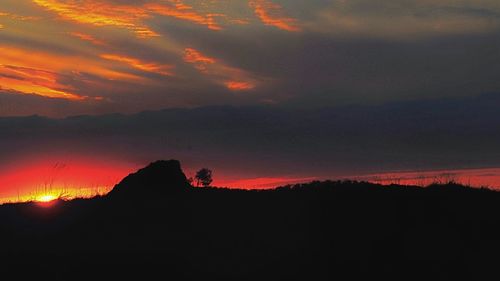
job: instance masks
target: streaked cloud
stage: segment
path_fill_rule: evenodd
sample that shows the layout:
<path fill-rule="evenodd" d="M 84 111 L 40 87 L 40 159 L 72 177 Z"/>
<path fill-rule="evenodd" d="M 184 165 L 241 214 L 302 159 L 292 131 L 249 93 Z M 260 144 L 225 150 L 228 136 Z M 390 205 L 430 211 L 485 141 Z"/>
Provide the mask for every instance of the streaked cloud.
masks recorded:
<path fill-rule="evenodd" d="M 256 15 L 264 24 L 276 27 L 280 29 L 292 32 L 296 32 L 301 30 L 297 20 L 293 18 L 284 15 L 283 7 L 280 5 L 267 0 L 250 0 L 249 5 L 253 8 Z"/>
<path fill-rule="evenodd" d="M 51 98 L 58 98 L 72 100 L 81 100 L 85 98 L 70 92 L 72 88 L 58 83 L 58 75 L 55 73 L 43 70 L 10 65 L 4 65 L 0 64 L 0 89 L 25 94 L 33 94 Z"/>
<path fill-rule="evenodd" d="M 308 182 L 319 179 L 315 177 L 304 177 L 300 178 L 290 177 L 260 177 L 258 178 L 254 178 L 231 180 L 216 180 L 214 184 L 215 186 L 228 187 L 234 187 L 246 189 L 264 189 L 273 188 L 290 184 L 294 184 Z"/>
<path fill-rule="evenodd" d="M 196 69 L 200 70 L 202 72 L 206 72 L 208 66 L 216 63 L 216 59 L 206 56 L 202 54 L 198 51 L 192 48 L 186 48 L 185 50 L 184 59 L 185 61 L 194 65 Z"/>
<path fill-rule="evenodd" d="M 234 91 L 238 91 L 249 90 L 255 88 L 255 86 L 253 83 L 249 82 L 230 81 L 226 81 L 224 84 L 228 89 Z"/>
<path fill-rule="evenodd" d="M 176 66 L 172 65 L 169 65 L 153 63 L 144 62 L 136 58 L 129 57 L 112 54 L 102 54 L 101 57 L 105 59 L 119 62 L 127 64 L 136 69 L 147 72 L 155 73 L 160 75 L 169 76 L 173 75 L 172 69 Z"/>
<path fill-rule="evenodd" d="M 91 35 L 85 33 L 77 32 L 70 32 L 69 35 L 91 43 L 98 46 L 105 46 L 107 45 L 104 41 L 97 39 Z"/>
<path fill-rule="evenodd" d="M 184 61 L 188 63 L 193 64 L 195 68 L 212 79 L 217 83 L 224 85 L 228 89 L 232 91 L 241 91 L 254 89 L 257 85 L 257 80 L 244 70 L 229 66 L 221 62 L 214 58 L 208 56 L 193 48 L 185 48 Z"/>
<path fill-rule="evenodd" d="M 218 30 L 223 29 L 216 23 L 215 18 L 219 16 L 218 14 L 202 14 L 195 11 L 193 7 L 186 4 L 180 0 L 170 0 L 157 3 L 151 2 L 144 4 L 117 4 L 112 1 L 100 0 L 85 0 L 81 1 L 67 0 L 33 0 L 34 3 L 58 14 L 61 18 L 85 24 L 89 24 L 97 26 L 113 26 L 127 29 L 133 32 L 139 37 L 143 38 L 161 36 L 157 32 L 153 31 L 144 21 L 157 15 L 170 17 L 191 22 L 196 24 L 203 25 L 212 30 Z"/>
<path fill-rule="evenodd" d="M 143 24 L 142 20 L 151 16 L 142 8 L 129 5 L 114 5 L 104 1 L 85 0 L 81 1 L 67 0 L 33 0 L 33 2 L 40 6 L 56 13 L 62 18 L 68 20 L 86 24 L 91 24 L 97 26 L 114 26 L 130 30 L 140 37 L 148 37 L 157 36 L 159 35 Z"/>
<path fill-rule="evenodd" d="M 346 103 L 361 103 L 477 94 L 500 91 L 500 82 L 494 74 L 500 71 L 498 51 L 500 47 L 500 3 L 495 0 L 397 0 L 375 1 L 367 0 L 325 1 L 247 0 L 241 1 L 217 0 L 2 0 L 0 11 L 0 65 L 52 74 L 50 83 L 28 74 L 13 76 L 12 68 L 2 68 L 2 92 L 10 93 L 0 97 L 4 105 L 0 115 L 34 113 L 62 116 L 75 113 L 135 112 L 143 110 L 185 106 L 267 104 L 302 106 L 334 106 Z M 64 93 L 88 98 L 84 100 L 44 98 L 40 95 L 64 97 Z M 21 90 L 39 95 L 21 95 Z"/>
<path fill-rule="evenodd" d="M 6 12 L 0 10 L 0 17 L 7 17 L 15 20 L 26 21 L 30 21 L 37 20 L 41 19 L 39 17 L 29 16 L 25 16 L 12 13 Z"/>
<path fill-rule="evenodd" d="M 173 5 L 151 4 L 147 4 L 145 7 L 146 10 L 152 13 L 160 15 L 173 17 L 179 19 L 189 21 L 201 25 L 203 25 L 213 30 L 221 30 L 222 28 L 216 23 L 215 18 L 218 17 L 218 14 L 210 14 L 204 15 L 196 12 L 193 7 L 186 4 L 179 0 L 170 0 Z"/>
<path fill-rule="evenodd" d="M 25 94 L 33 94 L 53 98 L 59 98 L 73 100 L 81 100 L 89 96 L 93 96 L 98 99 L 101 98 L 93 93 L 81 93 L 70 84 L 70 81 L 77 80 L 83 83 L 91 84 L 95 82 L 83 77 L 87 75 L 92 75 L 111 82 L 116 80 L 127 81 L 137 81 L 143 79 L 131 73 L 114 70 L 112 66 L 100 61 L 96 59 L 84 58 L 77 56 L 66 56 L 53 54 L 8 46 L 0 46 L 0 72 L 1 86 L 3 90 L 8 90 Z M 66 84 L 61 81 L 67 81 Z"/>

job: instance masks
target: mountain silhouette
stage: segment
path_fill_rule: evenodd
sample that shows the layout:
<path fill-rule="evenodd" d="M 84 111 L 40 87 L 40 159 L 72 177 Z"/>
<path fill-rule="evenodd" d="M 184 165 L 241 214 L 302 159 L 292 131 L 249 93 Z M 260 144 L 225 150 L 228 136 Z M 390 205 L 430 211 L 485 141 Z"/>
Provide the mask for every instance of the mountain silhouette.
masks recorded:
<path fill-rule="evenodd" d="M 33 203 L 0 205 L 0 270 L 6 279 L 38 279 L 42 276 L 55 280 L 135 279 L 146 280 L 361 280 L 373 279 L 394 280 L 429 280 L 484 279 L 496 273 L 500 249 L 500 193 L 485 189 L 475 189 L 452 183 L 432 185 L 428 188 L 396 185 L 386 186 L 356 181 L 327 181 L 285 186 L 270 190 L 235 190 L 219 188 L 195 188 L 189 185 L 178 161 L 156 161 L 123 179 L 107 196 L 58 202 L 48 209 Z"/>

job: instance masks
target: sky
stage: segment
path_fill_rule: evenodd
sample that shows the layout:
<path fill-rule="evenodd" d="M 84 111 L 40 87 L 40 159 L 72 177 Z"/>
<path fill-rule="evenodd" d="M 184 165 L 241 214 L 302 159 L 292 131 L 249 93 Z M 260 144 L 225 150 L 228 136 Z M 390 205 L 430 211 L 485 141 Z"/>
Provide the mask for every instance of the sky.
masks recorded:
<path fill-rule="evenodd" d="M 60 117 L 80 114 L 127 113 L 175 107 L 195 107 L 211 105 L 249 105 L 274 104 L 290 106 L 316 106 L 470 95 L 498 91 L 500 82 L 496 74 L 500 71 L 499 55 L 500 3 L 494 0 L 389 0 L 381 1 L 359 0 L 303 1 L 253 0 L 243 1 L 213 0 L 209 1 L 163 0 L 138 1 L 116 0 L 2 0 L 0 7 L 0 116 L 41 114 L 45 116 Z"/>
<path fill-rule="evenodd" d="M 210 166 L 218 171 L 220 185 L 268 186 L 272 184 L 347 176 L 367 176 L 382 173 L 488 169 L 487 174 L 499 167 L 498 130 L 500 123 L 496 113 L 500 103 L 500 2 L 493 0 L 318 0 L 314 1 L 278 0 L 191 0 L 2 0 L 0 6 L 0 133 L 0 184 L 27 186 L 11 179 L 27 173 L 57 174 L 59 186 L 82 174 L 72 185 L 107 186 L 122 175 L 159 158 L 180 158 L 189 172 L 201 166 Z M 103 174 L 89 171 L 91 165 L 105 167 L 112 179 Z M 21 187 L 5 190 L 10 195 Z M 29 183 L 39 189 L 43 182 Z"/>

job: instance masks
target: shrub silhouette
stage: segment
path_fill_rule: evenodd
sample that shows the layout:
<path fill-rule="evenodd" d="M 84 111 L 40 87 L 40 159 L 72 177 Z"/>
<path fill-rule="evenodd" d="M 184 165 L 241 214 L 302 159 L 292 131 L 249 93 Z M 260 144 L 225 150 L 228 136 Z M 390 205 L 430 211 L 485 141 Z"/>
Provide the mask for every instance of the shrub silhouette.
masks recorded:
<path fill-rule="evenodd" d="M 197 186 L 203 185 L 204 187 L 208 187 L 213 181 L 212 176 L 212 172 L 211 170 L 206 168 L 202 168 L 197 172 L 195 177 L 197 181 Z"/>

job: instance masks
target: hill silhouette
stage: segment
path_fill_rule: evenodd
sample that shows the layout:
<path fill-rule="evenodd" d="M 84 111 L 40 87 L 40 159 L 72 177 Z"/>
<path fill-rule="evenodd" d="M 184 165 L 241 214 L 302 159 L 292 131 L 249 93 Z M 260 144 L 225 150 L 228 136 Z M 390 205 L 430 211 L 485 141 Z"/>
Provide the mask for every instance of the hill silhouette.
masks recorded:
<path fill-rule="evenodd" d="M 131 174 L 125 178 L 117 185 L 113 189 L 107 196 L 108 197 L 113 200 L 134 200 L 134 204 L 138 200 L 148 200 L 150 201 L 160 199 L 160 200 L 164 199 L 168 196 L 177 193 L 186 192 L 192 187 L 188 182 L 186 177 L 181 168 L 180 162 L 176 160 L 171 160 L 167 161 L 163 160 L 161 161 L 157 161 L 140 170 L 135 173 Z"/>
<path fill-rule="evenodd" d="M 177 160 L 155 162 L 124 179 L 107 196 L 85 200 L 59 201 L 49 208 L 40 207 L 37 203 L 0 205 L 1 276 L 20 279 L 48 278 L 52 280 L 127 279 L 158 280 L 346 280 L 378 278 L 404 280 L 448 280 L 460 278 L 483 279 L 496 272 L 500 251 L 500 193 L 484 189 L 474 189 L 455 184 L 435 185 L 426 188 L 394 185 L 388 186 L 352 181 L 328 181 L 286 186 L 264 191 L 233 190 L 218 188 L 195 188 L 189 185 Z"/>

